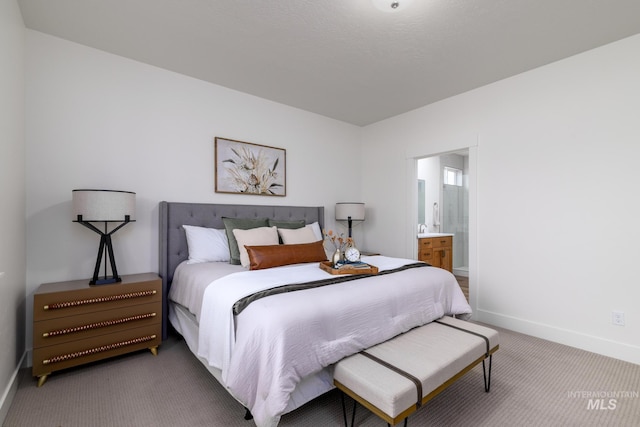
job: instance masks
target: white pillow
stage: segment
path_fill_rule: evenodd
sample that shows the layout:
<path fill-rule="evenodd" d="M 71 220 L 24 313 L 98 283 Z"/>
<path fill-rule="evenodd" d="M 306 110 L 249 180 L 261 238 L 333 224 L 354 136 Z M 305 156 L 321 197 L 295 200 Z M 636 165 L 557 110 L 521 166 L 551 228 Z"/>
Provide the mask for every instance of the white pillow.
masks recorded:
<path fill-rule="evenodd" d="M 248 268 L 250 264 L 250 260 L 245 246 L 277 245 L 279 242 L 277 228 L 278 227 L 275 226 L 271 227 L 261 227 L 244 230 L 240 229 L 233 229 L 233 233 L 237 241 L 240 254 L 240 262 L 243 267 Z"/>
<path fill-rule="evenodd" d="M 321 240 L 316 238 L 316 236 L 311 227 L 306 226 L 301 228 L 295 229 L 278 229 L 278 232 L 284 244 L 297 244 L 312 243 Z"/>
<path fill-rule="evenodd" d="M 186 235 L 188 247 L 189 258 L 188 263 L 196 263 L 218 261 L 230 261 L 230 254 L 228 242 L 225 230 L 186 225 L 183 225 Z"/>
<path fill-rule="evenodd" d="M 323 240 L 323 236 L 318 222 L 314 222 L 314 223 L 306 225 L 305 227 L 307 228 L 311 228 L 314 233 L 315 237 L 316 237 L 316 241 L 319 240 Z"/>

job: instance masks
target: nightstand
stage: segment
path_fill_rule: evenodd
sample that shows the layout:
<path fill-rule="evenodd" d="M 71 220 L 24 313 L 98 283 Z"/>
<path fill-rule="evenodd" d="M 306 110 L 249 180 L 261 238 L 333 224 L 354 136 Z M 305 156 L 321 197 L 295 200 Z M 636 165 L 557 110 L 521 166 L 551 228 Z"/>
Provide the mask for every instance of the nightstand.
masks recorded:
<path fill-rule="evenodd" d="M 81 280 L 42 284 L 34 294 L 33 327 L 33 362 L 32 375 L 38 377 L 38 387 L 42 386 L 51 372 L 147 348 L 155 355 L 162 339 L 162 280 L 154 272 L 122 276 L 122 282 L 102 285 L 89 285 L 89 280 Z"/>

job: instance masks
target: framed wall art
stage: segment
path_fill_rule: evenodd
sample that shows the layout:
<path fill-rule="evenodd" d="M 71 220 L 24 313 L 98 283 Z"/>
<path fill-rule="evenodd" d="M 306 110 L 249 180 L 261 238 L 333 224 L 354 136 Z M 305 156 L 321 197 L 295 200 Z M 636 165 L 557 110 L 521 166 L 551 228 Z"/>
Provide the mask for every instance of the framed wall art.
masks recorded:
<path fill-rule="evenodd" d="M 215 192 L 222 193 L 245 194 L 276 196 L 286 196 L 286 150 L 257 144 L 216 137 L 215 142 Z"/>

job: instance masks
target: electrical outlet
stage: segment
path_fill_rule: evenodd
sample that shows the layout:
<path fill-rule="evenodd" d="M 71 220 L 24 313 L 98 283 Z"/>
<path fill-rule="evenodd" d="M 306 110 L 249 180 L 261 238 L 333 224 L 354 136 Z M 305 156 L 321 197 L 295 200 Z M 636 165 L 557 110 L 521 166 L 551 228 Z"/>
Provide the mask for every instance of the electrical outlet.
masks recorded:
<path fill-rule="evenodd" d="M 624 312 L 618 311 L 613 311 L 612 314 L 612 323 L 615 325 L 623 326 L 625 325 Z"/>

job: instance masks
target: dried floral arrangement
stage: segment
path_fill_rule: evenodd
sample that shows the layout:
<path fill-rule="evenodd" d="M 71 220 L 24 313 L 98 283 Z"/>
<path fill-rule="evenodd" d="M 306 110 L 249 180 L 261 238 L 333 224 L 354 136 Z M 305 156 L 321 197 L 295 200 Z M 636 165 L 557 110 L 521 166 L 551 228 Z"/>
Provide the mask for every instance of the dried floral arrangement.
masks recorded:
<path fill-rule="evenodd" d="M 345 238 L 343 233 L 339 234 L 339 235 L 335 233 L 331 230 L 323 230 L 323 234 L 326 242 L 330 242 L 333 246 L 334 250 L 339 250 L 342 252 L 348 246 L 353 245 L 353 239 L 350 237 Z"/>

